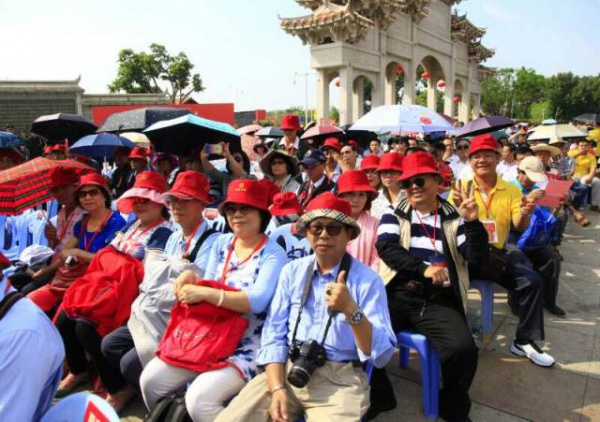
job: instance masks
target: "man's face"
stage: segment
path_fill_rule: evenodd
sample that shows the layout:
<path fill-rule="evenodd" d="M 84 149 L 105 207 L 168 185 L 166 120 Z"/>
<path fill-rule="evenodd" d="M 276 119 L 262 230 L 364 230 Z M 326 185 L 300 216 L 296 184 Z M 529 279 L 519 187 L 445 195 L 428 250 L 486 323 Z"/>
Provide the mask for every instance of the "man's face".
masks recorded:
<path fill-rule="evenodd" d="M 75 205 L 75 193 L 76 185 L 66 185 L 53 188 L 51 192 L 54 197 L 60 205 L 64 205 L 68 206 Z"/>
<path fill-rule="evenodd" d="M 443 143 L 445 147 L 445 152 L 451 155 L 452 154 L 454 154 L 454 145 L 452 139 L 447 138 L 443 140 Z"/>
<path fill-rule="evenodd" d="M 516 162 L 519 163 L 525 158 L 532 155 L 533 154 L 525 153 L 517 153 L 516 158 Z"/>
<path fill-rule="evenodd" d="M 127 155 L 123 154 L 118 154 L 116 155 L 115 156 L 115 163 L 117 166 L 118 167 L 123 167 L 127 165 L 129 165 L 129 158 Z"/>
<path fill-rule="evenodd" d="M 169 176 L 170 172 L 171 174 L 172 168 L 171 163 L 169 159 L 162 159 L 158 161 L 157 166 L 157 171 L 165 176 Z"/>
<path fill-rule="evenodd" d="M 488 176 L 496 173 L 496 167 L 498 163 L 499 159 L 499 155 L 496 151 L 488 150 L 481 150 L 469 156 L 470 164 L 475 175 L 482 177 Z"/>
<path fill-rule="evenodd" d="M 544 166 L 548 166 L 551 156 L 550 152 L 541 150 L 536 152 L 535 155 L 537 157 L 541 160 L 544 165 Z"/>
<path fill-rule="evenodd" d="M 145 170 L 146 168 L 147 161 L 144 159 L 140 159 L 136 158 L 130 160 L 131 164 L 131 168 L 136 172 L 140 172 Z"/>
<path fill-rule="evenodd" d="M 204 210 L 205 206 L 201 201 L 193 199 L 182 199 L 177 197 L 171 196 L 169 201 L 174 221 L 182 226 L 189 227 L 197 223 L 199 217 Z"/>
<path fill-rule="evenodd" d="M 517 144 L 522 144 L 526 143 L 526 135 L 523 133 L 519 133 L 519 135 L 517 135 L 516 140 Z"/>
<path fill-rule="evenodd" d="M 356 163 L 356 153 L 352 147 L 348 145 L 349 146 L 344 146 L 341 151 L 342 160 L 347 164 L 354 168 L 354 167 Z"/>
<path fill-rule="evenodd" d="M 416 206 L 420 204 L 429 202 L 437 195 L 439 184 L 439 180 L 435 175 L 429 174 L 422 174 L 401 182 L 408 199 L 412 206 Z"/>
<path fill-rule="evenodd" d="M 373 152 L 375 154 L 379 153 L 380 145 L 380 144 L 378 141 L 372 140 L 369 145 L 371 152 Z"/>
<path fill-rule="evenodd" d="M 512 163 L 514 161 L 514 157 L 513 153 L 510 148 L 511 147 L 505 146 L 502 148 L 502 152 L 501 155 L 503 160 L 508 163 Z"/>
<path fill-rule="evenodd" d="M 468 158 L 469 142 L 459 141 L 456 148 L 457 154 L 459 158 L 463 161 L 467 159 Z"/>
<path fill-rule="evenodd" d="M 319 162 L 314 164 L 308 165 L 304 165 L 302 166 L 306 174 L 308 179 L 314 182 L 316 182 L 322 178 L 324 174 L 325 168 L 325 163 Z"/>
<path fill-rule="evenodd" d="M 589 148 L 590 146 L 588 142 L 580 142 L 578 146 L 580 152 L 587 153 L 589 152 Z"/>
<path fill-rule="evenodd" d="M 333 164 L 331 163 L 336 162 L 336 157 L 339 153 L 335 149 L 327 147 L 325 148 L 323 148 L 323 153 L 325 154 L 327 161 L 328 164 Z"/>
<path fill-rule="evenodd" d="M 518 172 L 517 178 L 519 182 L 524 188 L 529 189 L 533 188 L 533 187 L 535 183 L 529 179 L 524 171 L 520 170 Z"/>
<path fill-rule="evenodd" d="M 314 250 L 317 260 L 325 258 L 330 259 L 337 258 L 341 259 L 345 253 L 347 244 L 350 240 L 350 234 L 347 226 L 335 220 L 328 218 L 317 218 L 308 225 L 306 236 L 312 249 Z M 337 234 L 330 233 L 329 228 Z"/>
<path fill-rule="evenodd" d="M 289 140 L 293 140 L 295 141 L 297 134 L 298 133 L 294 130 L 285 129 L 284 132 L 285 138 Z"/>

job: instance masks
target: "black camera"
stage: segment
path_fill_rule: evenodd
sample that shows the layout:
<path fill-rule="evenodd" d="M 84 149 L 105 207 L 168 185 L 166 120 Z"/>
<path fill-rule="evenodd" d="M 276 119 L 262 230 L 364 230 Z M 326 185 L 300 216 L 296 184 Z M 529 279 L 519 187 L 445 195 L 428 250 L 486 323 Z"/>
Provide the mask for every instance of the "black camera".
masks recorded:
<path fill-rule="evenodd" d="M 78 264 L 78 260 L 75 256 L 69 255 L 65 260 L 65 265 L 72 268 L 76 266 Z"/>
<path fill-rule="evenodd" d="M 303 341 L 295 340 L 290 350 L 290 359 L 293 363 L 292 367 L 287 377 L 288 382 L 292 385 L 298 388 L 303 388 L 307 385 L 310 378 L 315 369 L 324 365 L 327 359 L 326 352 L 323 346 L 319 344 L 316 340 L 311 340 Z"/>

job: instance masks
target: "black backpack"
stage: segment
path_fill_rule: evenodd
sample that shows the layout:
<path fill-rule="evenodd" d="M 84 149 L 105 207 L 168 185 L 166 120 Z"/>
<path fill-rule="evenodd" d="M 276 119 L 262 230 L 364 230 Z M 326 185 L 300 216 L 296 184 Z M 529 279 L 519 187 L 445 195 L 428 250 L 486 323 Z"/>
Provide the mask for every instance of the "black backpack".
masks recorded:
<path fill-rule="evenodd" d="M 181 390 L 175 394 L 161 398 L 156 405 L 150 414 L 145 417 L 144 422 L 193 422 L 187 411 L 185 403 L 185 390 Z"/>

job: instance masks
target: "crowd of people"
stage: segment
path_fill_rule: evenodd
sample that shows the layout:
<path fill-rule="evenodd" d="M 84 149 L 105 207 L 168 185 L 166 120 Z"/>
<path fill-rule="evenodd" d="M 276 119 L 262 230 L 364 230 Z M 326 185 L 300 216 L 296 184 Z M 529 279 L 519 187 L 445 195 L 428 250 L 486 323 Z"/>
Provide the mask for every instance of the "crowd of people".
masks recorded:
<path fill-rule="evenodd" d="M 560 318 L 567 315 L 557 302 L 561 264 L 560 241 L 570 215 L 580 224 L 589 224 L 583 210 L 600 211 L 600 189 L 596 152 L 590 140 L 529 143 L 522 129 L 497 139 L 490 134 L 423 142 L 413 137 L 393 137 L 384 145 L 374 137 L 363 151 L 358 141 L 327 138 L 318 148 L 299 139 L 300 124 L 297 116 L 285 116 L 280 126 L 286 136 L 271 146 L 258 139 L 251 151 L 232 151 L 222 143 L 221 162 L 213 161 L 206 150 L 180 158 L 140 147 L 117 149 L 112 169 L 80 175 L 72 169 L 58 167 L 51 175 L 52 194 L 60 207 L 55 221 L 46 224 L 44 233 L 54 253 L 45 266 L 32 274 L 16 295 L 9 276 L 0 283 L 0 378 L 12 380 L 0 394 L 0 420 L 39 420 L 55 393 L 61 398 L 92 382 L 94 390 L 119 412 L 138 395 L 152 415 L 179 396 L 193 421 L 220 421 L 369 420 L 397 405 L 385 368 L 396 348 L 396 333 L 409 329 L 424 335 L 439 355 L 443 382 L 439 398 L 439 414 L 446 421 L 468 421 L 471 404 L 469 390 L 477 370 L 478 346 L 466 317 L 469 281 L 476 278 L 499 284 L 509 292 L 508 305 L 519 320 L 509 351 L 542 367 L 551 367 L 556 361 L 537 344 L 545 339 L 544 310 Z M 573 182 L 553 206 L 540 204 L 554 180 Z M 71 159 L 63 144 L 45 148 L 44 156 L 56 160 Z M 6 168 L 19 164 L 0 151 Z"/>

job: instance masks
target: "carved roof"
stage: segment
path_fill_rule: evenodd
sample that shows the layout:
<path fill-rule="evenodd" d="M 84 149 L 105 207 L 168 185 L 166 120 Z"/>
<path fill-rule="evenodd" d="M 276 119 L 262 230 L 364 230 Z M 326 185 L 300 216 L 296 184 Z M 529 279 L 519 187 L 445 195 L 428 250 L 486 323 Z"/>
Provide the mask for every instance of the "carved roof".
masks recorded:
<path fill-rule="evenodd" d="M 446 4 L 450 6 L 453 6 L 457 4 L 461 3 L 462 0 L 439 0 Z"/>
<path fill-rule="evenodd" d="M 486 31 L 485 29 L 477 27 L 466 18 L 466 15 L 460 16 L 456 14 L 452 14 L 451 21 L 451 35 L 454 40 L 461 40 L 467 43 L 474 42 L 478 42 L 485 35 Z"/>
<path fill-rule="evenodd" d="M 496 72 L 497 68 L 488 67 L 483 65 L 479 65 L 478 68 L 478 77 L 479 81 L 482 81 L 491 76 Z"/>
<path fill-rule="evenodd" d="M 468 49 L 469 61 L 480 63 L 492 57 L 495 53 L 495 51 L 484 46 L 479 42 L 475 42 L 468 45 Z"/>

